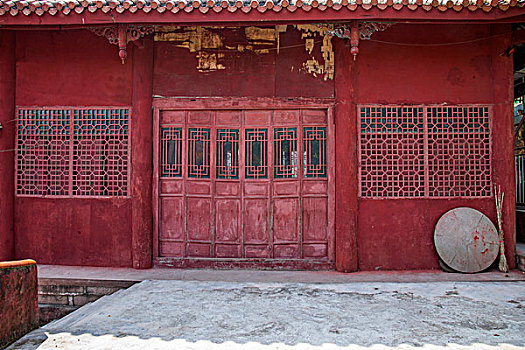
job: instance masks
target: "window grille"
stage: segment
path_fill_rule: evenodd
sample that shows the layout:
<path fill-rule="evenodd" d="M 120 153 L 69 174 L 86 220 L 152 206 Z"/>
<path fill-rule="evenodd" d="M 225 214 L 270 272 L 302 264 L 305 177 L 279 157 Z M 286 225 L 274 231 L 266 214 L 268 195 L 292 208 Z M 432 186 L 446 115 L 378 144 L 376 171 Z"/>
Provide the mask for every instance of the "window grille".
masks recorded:
<path fill-rule="evenodd" d="M 237 179 L 239 176 L 239 161 L 238 157 L 239 143 L 239 129 L 217 129 L 216 156 L 217 178 L 224 179 Z"/>
<path fill-rule="evenodd" d="M 487 197 L 491 195 L 491 170 L 490 163 L 491 145 L 490 140 L 491 114 L 488 106 L 387 106 L 368 105 L 359 107 L 359 146 L 360 150 L 359 185 L 359 193 L 362 198 L 418 198 Z"/>
<path fill-rule="evenodd" d="M 267 158 L 268 140 L 268 130 L 264 128 L 258 129 L 245 129 L 245 177 L 248 179 L 254 179 L 267 178 L 268 174 L 268 162 Z"/>
<path fill-rule="evenodd" d="M 28 108 L 22 107 L 17 109 L 18 120 L 17 131 L 17 154 L 16 158 L 17 174 L 17 194 L 21 196 L 116 196 L 121 197 L 128 196 L 129 180 L 129 123 L 130 113 L 128 108 L 99 107 L 89 108 L 60 107 L 54 108 Z"/>
<path fill-rule="evenodd" d="M 163 127 L 161 130 L 161 134 L 160 139 L 162 147 L 161 146 L 160 165 L 160 175 L 163 177 L 182 177 L 182 140 L 183 142 L 182 128 L 178 127 Z"/>
<path fill-rule="evenodd" d="M 274 166 L 275 178 L 293 178 L 297 177 L 298 165 L 297 138 L 297 128 L 274 128 Z"/>
<path fill-rule="evenodd" d="M 304 176 L 308 178 L 327 178 L 326 143 L 327 139 L 326 134 L 326 127 L 304 127 L 303 131 L 304 155 Z"/>
<path fill-rule="evenodd" d="M 196 178 L 210 178 L 210 128 L 188 128 L 188 176 Z"/>

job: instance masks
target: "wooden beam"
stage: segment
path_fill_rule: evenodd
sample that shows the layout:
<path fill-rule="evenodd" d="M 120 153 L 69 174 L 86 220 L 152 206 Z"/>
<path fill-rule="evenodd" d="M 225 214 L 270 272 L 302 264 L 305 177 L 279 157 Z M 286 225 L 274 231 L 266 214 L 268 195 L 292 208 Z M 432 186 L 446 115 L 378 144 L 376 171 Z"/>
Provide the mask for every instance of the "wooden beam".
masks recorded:
<path fill-rule="evenodd" d="M 336 239 L 336 270 L 342 272 L 358 271 L 357 221 L 358 203 L 357 171 L 358 167 L 357 150 L 357 111 L 355 101 L 355 91 L 357 72 L 356 67 L 357 63 L 349 53 L 349 49 L 342 40 L 336 40 L 335 45 L 336 69 L 335 68 L 336 122 L 336 204 L 336 227 L 335 231 Z"/>
<path fill-rule="evenodd" d="M 0 32 L 0 122 L 2 126 L 0 130 L 0 191 L 1 195 L 0 202 L 0 261 L 5 260 L 11 260 L 15 258 L 14 237 L 14 156 L 16 123 L 14 122 L 15 114 L 15 32 Z"/>
<path fill-rule="evenodd" d="M 133 64 L 132 101 L 131 130 L 131 157 L 132 223 L 132 260 L 133 268 L 140 269 L 152 268 L 152 260 L 153 231 L 152 190 L 152 147 L 153 141 L 152 106 L 153 64 L 154 46 L 151 38 L 145 38 L 143 49 L 132 45 L 133 57 L 125 64 Z"/>

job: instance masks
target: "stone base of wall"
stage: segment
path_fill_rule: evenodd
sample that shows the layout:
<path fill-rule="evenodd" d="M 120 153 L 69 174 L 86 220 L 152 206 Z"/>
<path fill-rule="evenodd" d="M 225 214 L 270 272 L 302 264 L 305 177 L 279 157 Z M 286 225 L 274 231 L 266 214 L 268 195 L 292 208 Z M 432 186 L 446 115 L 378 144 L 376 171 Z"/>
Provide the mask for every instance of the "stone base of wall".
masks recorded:
<path fill-rule="evenodd" d="M 39 278 L 38 297 L 40 324 L 44 324 L 56 319 L 63 317 L 83 305 L 96 300 L 102 296 L 111 294 L 121 289 L 127 288 L 135 283 L 130 281 L 100 280 L 70 279 L 53 279 Z"/>
<path fill-rule="evenodd" d="M 516 249 L 517 267 L 518 269 L 525 272 L 525 243 L 517 243 L 516 245 Z"/>
<path fill-rule="evenodd" d="M 37 286 L 37 266 L 35 261 L 31 260 L 20 260 L 22 261 L 0 262 L 0 349 L 27 333 L 38 325 Z"/>

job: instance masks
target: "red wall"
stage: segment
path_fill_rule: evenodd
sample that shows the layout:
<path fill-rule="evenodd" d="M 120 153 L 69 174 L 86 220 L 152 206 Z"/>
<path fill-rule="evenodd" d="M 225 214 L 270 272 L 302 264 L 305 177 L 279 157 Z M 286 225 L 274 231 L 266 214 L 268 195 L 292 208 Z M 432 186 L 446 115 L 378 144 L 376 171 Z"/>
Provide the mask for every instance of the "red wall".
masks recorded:
<path fill-rule="evenodd" d="M 21 106 L 131 106 L 132 62 L 129 57 L 126 65 L 122 65 L 118 56 L 118 49 L 103 38 L 97 36 L 86 30 L 60 31 L 45 31 L 41 32 L 29 31 L 17 33 L 17 70 L 16 105 Z M 127 199 L 75 199 L 17 198 L 15 205 L 16 258 L 32 258 L 43 264 L 85 265 L 100 266 L 131 266 L 131 201 Z"/>
<path fill-rule="evenodd" d="M 440 46 L 394 45 L 371 41 L 361 41 L 357 61 L 336 59 L 355 75 L 352 79 L 328 80 L 295 70 L 308 58 L 300 34 L 289 27 L 288 32 L 281 35 L 280 51 L 262 55 L 232 52 L 225 56 L 226 70 L 202 73 L 197 71 L 195 53 L 166 42 L 154 42 L 153 94 L 163 96 L 201 96 L 334 97 L 335 85 L 338 91 L 353 91 L 335 109 L 356 108 L 356 104 L 373 103 L 401 104 L 472 103 L 494 104 L 493 179 L 504 186 L 506 194 L 506 213 L 507 251 L 512 254 L 514 235 L 512 148 L 512 121 L 508 114 L 511 99 L 512 67 L 511 59 L 498 56 L 508 44 L 508 35 L 458 45 Z M 125 66 L 120 63 L 117 47 L 85 30 L 75 31 L 17 32 L 17 72 L 16 104 L 21 106 L 46 105 L 131 105 L 133 77 L 132 68 L 133 55 L 129 55 Z M 17 198 L 15 212 L 16 258 L 32 257 L 43 263 L 109 266 L 132 266 L 131 199 L 65 199 Z M 356 265 L 362 270 L 385 269 L 414 269 L 437 268 L 437 259 L 432 240 L 434 224 L 445 211 L 458 206 L 466 205 L 479 209 L 494 219 L 493 199 L 473 200 L 383 200 L 359 199 L 357 223 L 345 224 L 345 237 L 357 236 L 358 261 Z M 507 27 L 492 27 L 488 25 L 411 25 L 396 24 L 383 33 L 375 33 L 371 39 L 390 42 L 435 44 L 468 41 L 510 31 Z M 347 212 L 342 196 L 357 196 L 354 176 L 344 189 L 338 187 L 338 220 L 343 220 Z M 338 157 L 345 155 L 340 147 L 348 147 L 347 159 L 355 159 L 356 128 L 346 128 L 351 131 L 346 140 L 337 140 Z M 339 54 L 349 54 L 349 49 L 337 43 Z M 352 171 L 336 175 L 356 174 Z M 348 249 L 356 248 L 353 242 Z"/>
<path fill-rule="evenodd" d="M 510 28 L 492 28 L 487 25 L 405 25 L 397 24 L 383 33 L 375 33 L 371 39 L 389 42 L 414 44 L 421 43 L 431 44 L 427 46 L 396 45 L 369 41 L 361 41 L 357 64 L 356 103 L 415 104 L 474 104 L 511 103 L 509 96 L 495 95 L 494 84 L 512 87 L 512 74 L 495 75 L 494 60 L 501 60 L 504 66 L 512 65 L 512 58 L 501 58 L 493 46 L 504 44 L 509 35 L 459 45 L 431 46 L 433 44 L 462 42 L 494 35 L 494 29 L 507 34 Z M 467 206 L 475 208 L 486 214 L 495 222 L 495 212 L 493 199 L 442 200 L 438 199 L 422 200 L 399 199 L 391 200 L 359 199 L 358 218 L 358 265 L 360 270 L 417 269 L 438 268 L 438 261 L 433 242 L 433 231 L 439 217 L 447 211 L 458 206 Z M 506 114 L 494 109 L 492 164 L 493 180 L 505 188 L 507 203 L 506 212 L 507 218 L 506 223 L 508 260 L 513 257 L 514 225 L 512 204 L 513 198 L 513 180 L 505 174 L 514 172 L 507 159 L 512 158 L 512 149 L 509 140 L 511 129 L 512 114 Z"/>

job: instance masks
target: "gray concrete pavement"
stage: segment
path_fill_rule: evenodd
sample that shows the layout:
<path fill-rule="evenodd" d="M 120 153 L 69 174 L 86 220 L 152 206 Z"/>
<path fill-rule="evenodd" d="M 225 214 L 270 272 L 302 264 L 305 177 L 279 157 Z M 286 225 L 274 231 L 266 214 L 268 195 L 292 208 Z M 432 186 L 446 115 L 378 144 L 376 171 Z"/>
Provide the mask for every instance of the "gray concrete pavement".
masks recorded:
<path fill-rule="evenodd" d="M 504 349 L 525 349 L 525 282 L 445 282 L 423 283 L 386 283 L 376 282 L 336 284 L 264 283 L 212 282 L 158 280 L 143 282 L 87 305 L 64 318 L 51 323 L 29 334 L 13 345 L 10 349 L 268 349 Z"/>

